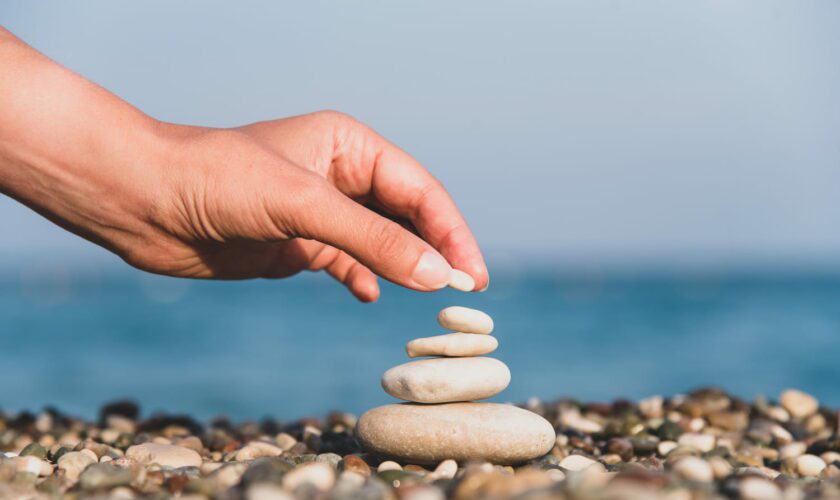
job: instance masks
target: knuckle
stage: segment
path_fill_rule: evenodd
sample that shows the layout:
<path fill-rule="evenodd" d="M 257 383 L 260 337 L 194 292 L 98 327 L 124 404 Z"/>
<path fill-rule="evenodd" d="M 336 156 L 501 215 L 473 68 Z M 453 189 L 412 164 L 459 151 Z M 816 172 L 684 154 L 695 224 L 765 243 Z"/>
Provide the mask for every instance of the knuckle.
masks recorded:
<path fill-rule="evenodd" d="M 314 175 L 301 175 L 294 178 L 285 180 L 286 192 L 290 194 L 285 197 L 282 209 L 277 211 L 275 215 L 284 219 L 281 225 L 286 228 L 290 236 L 312 237 L 310 228 L 305 227 L 305 222 L 310 219 L 304 216 L 314 208 L 325 203 L 330 195 L 326 181 Z"/>
<path fill-rule="evenodd" d="M 397 260 L 405 254 L 408 246 L 405 237 L 404 231 L 400 226 L 393 222 L 386 220 L 380 220 L 375 222 L 370 232 L 371 245 L 377 258 L 384 262 L 389 262 Z"/>
<path fill-rule="evenodd" d="M 314 113 L 316 117 L 335 126 L 343 126 L 354 125 L 359 122 L 349 114 L 335 110 L 322 110 Z"/>

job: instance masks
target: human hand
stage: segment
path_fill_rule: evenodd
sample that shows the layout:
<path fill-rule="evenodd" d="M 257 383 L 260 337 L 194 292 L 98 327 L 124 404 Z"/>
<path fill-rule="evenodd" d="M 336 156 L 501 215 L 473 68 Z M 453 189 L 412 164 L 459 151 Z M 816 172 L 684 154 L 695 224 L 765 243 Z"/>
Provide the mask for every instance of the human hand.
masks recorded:
<path fill-rule="evenodd" d="M 481 253 L 461 214 L 441 185 L 419 163 L 368 128 L 340 113 L 324 112 L 230 129 L 213 129 L 167 124 L 150 118 L 113 95 L 48 60 L 9 33 L 0 28 L 0 67 L 14 69 L 0 73 L 0 189 L 58 224 L 110 250 L 140 269 L 173 276 L 224 279 L 289 276 L 303 270 L 326 270 L 365 302 L 375 300 L 379 294 L 376 275 L 417 290 L 429 291 L 446 286 L 453 266 L 473 276 L 477 289 L 485 288 L 489 280 Z M 380 214 L 400 219 L 402 226 Z"/>
<path fill-rule="evenodd" d="M 127 261 L 139 267 L 164 274 L 209 278 L 285 277 L 302 270 L 324 270 L 343 283 L 363 302 L 378 298 L 377 274 L 403 286 L 426 291 L 441 288 L 448 282 L 452 266 L 471 274 L 480 290 L 488 284 L 487 271 L 477 245 L 461 214 L 440 183 L 411 157 L 353 119 L 337 112 L 321 112 L 277 121 L 263 122 L 232 130 L 212 130 L 178 126 L 168 133 L 170 145 L 167 164 L 174 165 L 165 176 L 169 202 L 155 212 L 155 231 L 140 253 L 129 250 Z M 417 231 L 423 238 L 362 205 L 375 207 L 377 211 L 401 219 L 404 225 Z"/>

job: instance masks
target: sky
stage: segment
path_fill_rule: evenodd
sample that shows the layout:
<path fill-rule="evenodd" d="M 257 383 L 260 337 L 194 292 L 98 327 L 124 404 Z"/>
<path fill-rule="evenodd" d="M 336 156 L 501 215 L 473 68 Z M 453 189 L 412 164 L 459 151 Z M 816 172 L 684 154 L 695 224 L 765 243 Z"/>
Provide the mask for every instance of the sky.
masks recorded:
<path fill-rule="evenodd" d="M 500 262 L 537 256 L 573 265 L 827 265 L 840 267 L 840 29 L 840 3 L 833 1 L 655 1 L 394 2 L 6 1 L 0 4 L 0 23 L 48 56 L 114 92 L 152 116 L 174 122 L 223 127 L 331 108 L 351 113 L 411 153 L 441 179 L 464 212 L 485 251 Z M 113 264 L 117 259 L 56 227 L 8 199 L 0 197 L 0 268 L 34 257 Z"/>

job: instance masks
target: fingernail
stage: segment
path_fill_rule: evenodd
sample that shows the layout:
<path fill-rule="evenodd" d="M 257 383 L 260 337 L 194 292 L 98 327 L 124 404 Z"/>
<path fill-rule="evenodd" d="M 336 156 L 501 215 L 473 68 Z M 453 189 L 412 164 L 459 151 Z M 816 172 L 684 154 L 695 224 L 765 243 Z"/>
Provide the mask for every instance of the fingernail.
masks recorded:
<path fill-rule="evenodd" d="M 460 291 L 469 292 L 473 291 L 475 287 L 475 281 L 470 275 L 457 269 L 453 269 L 450 278 L 448 285 L 450 287 Z"/>
<path fill-rule="evenodd" d="M 437 253 L 426 251 L 421 257 L 416 265 L 412 274 L 412 279 L 418 284 L 422 286 L 434 289 L 440 289 L 446 286 L 449 282 L 452 271 L 452 269 L 445 259 Z"/>

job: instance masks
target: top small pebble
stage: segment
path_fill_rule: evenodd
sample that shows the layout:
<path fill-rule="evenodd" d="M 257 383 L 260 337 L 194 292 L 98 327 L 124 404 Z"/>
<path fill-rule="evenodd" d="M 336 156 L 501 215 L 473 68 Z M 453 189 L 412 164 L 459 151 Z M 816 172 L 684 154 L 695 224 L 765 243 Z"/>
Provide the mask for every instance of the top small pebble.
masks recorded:
<path fill-rule="evenodd" d="M 474 290 L 475 286 L 475 281 L 470 275 L 463 271 L 453 269 L 449 281 L 448 286 L 454 289 L 466 292 L 470 292 Z"/>
<path fill-rule="evenodd" d="M 482 311 L 465 307 L 457 306 L 452 306 L 442 309 L 438 315 L 438 323 L 445 328 L 459 332 L 481 334 L 489 334 L 493 331 L 494 325 L 492 318 Z"/>

